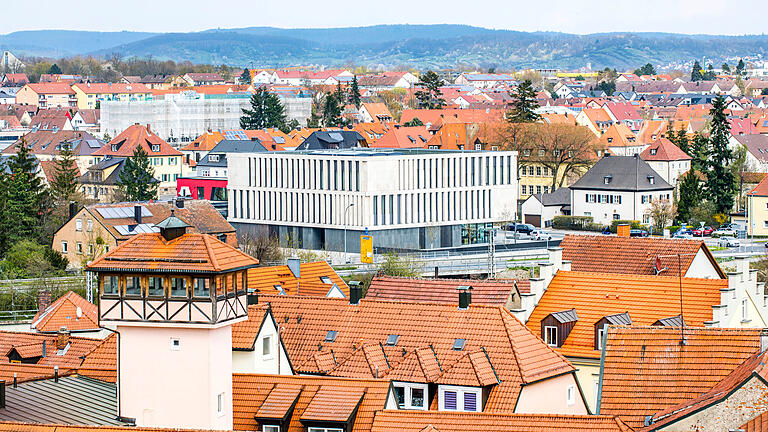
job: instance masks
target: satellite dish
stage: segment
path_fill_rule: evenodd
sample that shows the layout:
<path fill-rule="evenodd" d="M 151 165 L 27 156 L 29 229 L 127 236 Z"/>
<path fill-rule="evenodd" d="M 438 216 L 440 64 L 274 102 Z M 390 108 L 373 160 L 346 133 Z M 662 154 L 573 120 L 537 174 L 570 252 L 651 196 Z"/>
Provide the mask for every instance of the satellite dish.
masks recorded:
<path fill-rule="evenodd" d="M 76 315 L 78 319 L 82 317 L 82 311 L 81 307 L 78 306 L 76 310 Z"/>

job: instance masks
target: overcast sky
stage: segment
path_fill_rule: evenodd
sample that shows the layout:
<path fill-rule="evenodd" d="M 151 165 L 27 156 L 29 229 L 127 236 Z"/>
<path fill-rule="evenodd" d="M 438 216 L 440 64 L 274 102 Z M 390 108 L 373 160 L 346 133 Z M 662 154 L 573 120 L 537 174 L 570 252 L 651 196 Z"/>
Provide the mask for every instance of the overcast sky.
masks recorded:
<path fill-rule="evenodd" d="M 104 0 L 67 5 L 59 0 L 36 0 L 23 6 L 35 10 L 31 15 L 19 10 L 17 18 L 11 15 L 2 19 L 1 34 L 22 30 L 57 29 L 74 30 L 180 32 L 255 26 L 271 26 L 288 28 L 307 27 L 341 27 L 383 24 L 430 24 L 437 23 L 466 24 L 490 28 L 526 31 L 558 31 L 583 34 L 596 32 L 627 31 L 723 34 L 760 34 L 765 32 L 768 13 L 768 0 L 725 1 L 721 0 L 588 0 L 584 2 L 569 0 L 526 1 L 516 0 L 429 0 L 347 1 L 292 0 L 284 1 L 246 0 L 134 0 L 130 1 Z"/>

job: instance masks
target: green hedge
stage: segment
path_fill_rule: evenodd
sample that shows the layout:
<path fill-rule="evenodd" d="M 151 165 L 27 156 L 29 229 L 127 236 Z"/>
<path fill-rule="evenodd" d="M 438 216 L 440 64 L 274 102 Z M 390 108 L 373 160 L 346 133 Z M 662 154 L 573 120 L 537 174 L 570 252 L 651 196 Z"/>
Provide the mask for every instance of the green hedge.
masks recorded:
<path fill-rule="evenodd" d="M 626 225 L 626 224 L 630 225 L 630 229 L 646 229 L 646 227 L 636 220 L 613 220 L 610 226 L 611 233 L 617 233 L 617 226 L 620 225 Z"/>
<path fill-rule="evenodd" d="M 578 230 L 587 231 L 601 231 L 601 226 L 593 222 L 593 217 L 589 216 L 555 216 L 553 220 L 553 228 L 560 229 Z"/>

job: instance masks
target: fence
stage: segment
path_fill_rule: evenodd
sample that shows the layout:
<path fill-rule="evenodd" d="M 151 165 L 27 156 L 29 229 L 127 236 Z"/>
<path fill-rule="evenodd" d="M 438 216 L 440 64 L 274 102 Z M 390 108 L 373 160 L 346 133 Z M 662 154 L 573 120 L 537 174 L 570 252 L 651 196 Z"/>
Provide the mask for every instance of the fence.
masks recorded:
<path fill-rule="evenodd" d="M 27 319 L 31 318 L 37 311 L 38 292 L 43 289 L 50 290 L 54 300 L 69 291 L 73 291 L 86 298 L 86 279 L 84 275 L 62 277 L 30 279 L 0 280 L 0 321 Z"/>

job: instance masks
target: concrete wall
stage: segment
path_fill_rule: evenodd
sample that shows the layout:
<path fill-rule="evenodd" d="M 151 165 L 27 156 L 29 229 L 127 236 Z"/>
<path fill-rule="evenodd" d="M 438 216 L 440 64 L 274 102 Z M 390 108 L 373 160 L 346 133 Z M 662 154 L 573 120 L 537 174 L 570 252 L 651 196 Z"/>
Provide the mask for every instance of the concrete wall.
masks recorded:
<path fill-rule="evenodd" d="M 523 387 L 514 413 L 533 414 L 549 414 L 553 413 L 564 414 L 588 414 L 587 407 L 581 395 L 578 390 L 576 380 L 573 374 L 567 374 L 534 383 Z M 567 399 L 568 387 L 573 393 L 573 403 L 568 403 Z"/>
<path fill-rule="evenodd" d="M 121 409 L 120 415 L 136 419 L 137 426 L 148 427 L 167 427 L 197 429 L 218 429 L 231 430 L 233 426 L 232 413 L 232 352 L 231 325 L 214 329 L 172 328 L 128 326 L 117 326 L 120 333 L 119 362 L 119 397 Z M 223 394 L 222 414 L 218 413 L 218 397 Z M 179 347 L 175 350 L 172 345 L 172 339 L 179 339 Z"/>

